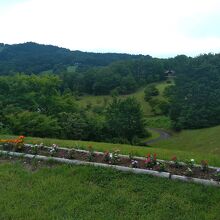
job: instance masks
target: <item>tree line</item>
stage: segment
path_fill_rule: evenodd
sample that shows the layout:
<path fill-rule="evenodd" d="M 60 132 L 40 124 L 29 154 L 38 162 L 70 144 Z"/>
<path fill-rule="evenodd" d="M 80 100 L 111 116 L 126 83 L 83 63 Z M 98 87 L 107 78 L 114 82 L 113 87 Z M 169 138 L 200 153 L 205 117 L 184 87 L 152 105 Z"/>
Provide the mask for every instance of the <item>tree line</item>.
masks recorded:
<path fill-rule="evenodd" d="M 103 141 L 121 143 L 137 143 L 138 139 L 149 135 L 145 129 L 145 124 L 140 104 L 133 98 L 129 98 L 122 100 L 116 97 L 110 103 L 103 106 L 102 111 L 97 114 L 88 109 L 78 105 L 73 94 L 68 91 L 61 91 L 62 80 L 57 75 L 29 75 L 19 74 L 12 76 L 0 76 L 0 133 L 22 134 L 30 136 L 47 137 L 52 137 L 68 139 Z"/>

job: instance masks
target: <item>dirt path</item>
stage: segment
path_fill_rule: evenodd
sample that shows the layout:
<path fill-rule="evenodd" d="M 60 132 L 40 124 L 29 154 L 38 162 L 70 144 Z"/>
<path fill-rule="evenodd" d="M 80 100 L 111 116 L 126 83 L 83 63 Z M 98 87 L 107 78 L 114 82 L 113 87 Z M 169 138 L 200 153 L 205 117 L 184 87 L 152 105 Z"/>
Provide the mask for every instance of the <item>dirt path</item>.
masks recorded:
<path fill-rule="evenodd" d="M 158 142 L 158 141 L 167 139 L 171 137 L 171 134 L 161 129 L 155 128 L 148 128 L 148 130 L 151 130 L 156 132 L 160 134 L 161 135 L 157 138 L 150 140 L 144 143 L 147 145 L 149 145 L 153 143 Z"/>

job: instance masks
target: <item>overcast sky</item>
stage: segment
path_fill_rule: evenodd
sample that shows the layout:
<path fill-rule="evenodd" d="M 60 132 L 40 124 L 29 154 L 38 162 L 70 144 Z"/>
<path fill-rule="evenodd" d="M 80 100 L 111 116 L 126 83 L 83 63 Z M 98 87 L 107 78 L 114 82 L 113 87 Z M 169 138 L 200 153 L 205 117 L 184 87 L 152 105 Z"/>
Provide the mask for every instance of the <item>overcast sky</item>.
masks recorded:
<path fill-rule="evenodd" d="M 193 56 L 203 53 L 220 53 L 220 0 L 0 0 L 0 42 L 10 44 L 31 41 L 46 44 L 51 44 L 76 50 L 99 52 L 123 52 L 135 54 L 147 54 L 158 57 L 169 57 L 181 54 Z"/>

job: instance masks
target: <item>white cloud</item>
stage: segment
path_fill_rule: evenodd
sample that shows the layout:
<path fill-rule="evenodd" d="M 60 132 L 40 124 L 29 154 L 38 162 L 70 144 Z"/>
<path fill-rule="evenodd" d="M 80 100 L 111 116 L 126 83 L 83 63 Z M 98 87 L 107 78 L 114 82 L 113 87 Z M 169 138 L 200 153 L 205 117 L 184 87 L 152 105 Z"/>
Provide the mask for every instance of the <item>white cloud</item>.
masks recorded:
<path fill-rule="evenodd" d="M 30 41 L 34 41 L 40 43 L 53 44 L 69 48 L 73 50 L 77 49 L 87 51 L 111 51 L 150 54 L 154 56 L 167 56 L 185 53 L 191 55 L 207 52 L 220 52 L 220 37 L 213 27 L 212 32 L 208 35 L 203 32 L 210 26 L 209 19 L 214 13 L 217 22 L 219 20 L 220 2 L 216 0 L 187 0 L 183 1 L 169 0 L 85 0 L 28 0 L 9 8 L 0 14 L 0 23 L 1 29 L 0 42 L 11 43 L 16 43 Z M 215 18 L 210 20 L 214 22 Z"/>

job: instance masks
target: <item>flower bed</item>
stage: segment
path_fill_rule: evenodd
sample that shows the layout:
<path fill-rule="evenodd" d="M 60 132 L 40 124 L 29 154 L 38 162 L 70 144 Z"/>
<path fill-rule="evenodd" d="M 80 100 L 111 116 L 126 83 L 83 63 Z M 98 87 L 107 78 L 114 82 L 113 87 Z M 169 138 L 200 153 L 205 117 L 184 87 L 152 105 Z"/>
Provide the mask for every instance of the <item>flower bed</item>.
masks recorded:
<path fill-rule="evenodd" d="M 60 148 L 55 144 L 51 147 L 44 146 L 43 144 L 37 145 L 24 144 L 22 148 L 17 148 L 13 143 L 1 145 L 0 150 L 3 150 L 7 152 L 17 152 L 30 155 L 38 155 L 47 157 L 52 158 L 61 158 L 71 160 L 79 161 L 90 162 L 89 164 L 94 163 L 111 165 L 119 167 L 126 167 L 139 170 L 154 171 L 149 173 L 165 173 L 170 174 L 164 176 L 172 176 L 176 179 L 181 179 L 181 177 L 186 177 L 188 180 L 196 178 L 206 180 L 215 181 L 216 185 L 220 184 L 220 169 L 212 167 L 209 167 L 207 161 L 202 161 L 200 166 L 195 164 L 195 160 L 191 159 L 187 163 L 179 162 L 175 156 L 172 159 L 172 161 L 166 161 L 158 160 L 156 154 L 150 154 L 146 155 L 146 158 L 139 157 L 135 157 L 132 155 L 120 155 L 119 151 L 109 152 L 97 152 L 90 146 L 88 151 L 76 149 Z"/>

